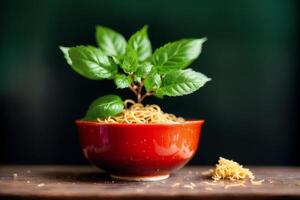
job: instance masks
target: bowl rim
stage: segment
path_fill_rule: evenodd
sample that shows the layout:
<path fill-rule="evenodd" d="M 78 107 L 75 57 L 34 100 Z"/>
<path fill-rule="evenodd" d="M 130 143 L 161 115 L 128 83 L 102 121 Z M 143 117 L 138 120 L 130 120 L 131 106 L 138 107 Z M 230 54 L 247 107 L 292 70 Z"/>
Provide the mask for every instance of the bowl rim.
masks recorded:
<path fill-rule="evenodd" d="M 182 123 L 165 123 L 141 124 L 143 123 L 137 124 L 119 123 L 103 123 L 95 121 L 84 121 L 80 119 L 78 119 L 74 121 L 76 125 L 81 125 L 98 126 L 128 126 L 132 127 L 137 126 L 176 126 L 181 125 L 179 126 L 185 125 L 189 125 L 196 124 L 203 125 L 205 121 L 206 120 L 200 119 L 184 119 L 188 121 L 186 121 Z"/>

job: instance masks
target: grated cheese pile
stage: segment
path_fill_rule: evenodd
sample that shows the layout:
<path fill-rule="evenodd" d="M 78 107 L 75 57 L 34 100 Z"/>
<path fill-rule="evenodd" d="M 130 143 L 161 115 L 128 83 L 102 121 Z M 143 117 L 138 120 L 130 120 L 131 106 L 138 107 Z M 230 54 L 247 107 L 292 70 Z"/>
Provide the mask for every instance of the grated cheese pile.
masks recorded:
<path fill-rule="evenodd" d="M 261 183 L 265 180 L 254 181 L 255 177 L 251 171 L 247 168 L 245 168 L 237 162 L 220 157 L 218 163 L 215 168 L 208 171 L 209 172 L 204 172 L 204 174 L 210 176 L 215 182 L 221 180 L 239 181 L 242 181 L 248 179 L 254 185 L 261 185 Z M 241 183 L 242 186 L 245 183 Z"/>
<path fill-rule="evenodd" d="M 244 168 L 243 166 L 232 160 L 230 160 L 220 157 L 218 163 L 215 168 L 210 170 L 207 174 L 208 175 L 215 181 L 218 181 L 222 179 L 227 179 L 233 181 L 240 180 L 244 180 L 248 178 L 253 184 L 255 177 L 251 171 L 247 168 Z"/>

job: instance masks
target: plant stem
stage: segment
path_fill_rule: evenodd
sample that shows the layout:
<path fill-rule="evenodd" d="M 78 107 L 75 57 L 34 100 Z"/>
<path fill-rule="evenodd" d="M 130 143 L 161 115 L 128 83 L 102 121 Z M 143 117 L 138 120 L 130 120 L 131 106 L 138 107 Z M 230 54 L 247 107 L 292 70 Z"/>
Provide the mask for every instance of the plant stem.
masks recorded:
<path fill-rule="evenodd" d="M 143 94 L 142 95 L 144 84 L 144 80 L 141 81 L 141 82 L 137 84 L 133 83 L 129 86 L 129 89 L 135 94 L 137 99 L 137 103 L 142 103 L 142 102 L 146 97 L 151 96 L 154 94 L 151 92 L 147 92 Z"/>
<path fill-rule="evenodd" d="M 154 95 L 150 92 L 146 92 L 141 98 L 141 103 L 146 97 Z"/>
<path fill-rule="evenodd" d="M 141 95 L 144 84 L 144 81 L 142 80 L 140 84 L 138 85 L 137 94 L 137 102 L 140 103 L 142 102 L 142 93 Z"/>
<path fill-rule="evenodd" d="M 136 85 L 132 84 L 129 86 L 129 88 L 137 97 L 138 93 L 136 89 Z"/>

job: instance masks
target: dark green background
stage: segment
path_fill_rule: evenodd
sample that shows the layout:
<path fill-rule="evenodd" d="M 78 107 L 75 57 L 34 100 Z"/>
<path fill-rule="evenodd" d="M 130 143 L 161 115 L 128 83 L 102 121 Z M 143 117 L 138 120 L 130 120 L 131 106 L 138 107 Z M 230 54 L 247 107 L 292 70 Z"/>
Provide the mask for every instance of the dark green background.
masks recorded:
<path fill-rule="evenodd" d="M 35 1 L 31 0 L 23 1 L 11 0 L 1 2 L 0 11 L 1 20 L 0 45 L 0 101 L 1 105 L 0 120 L 0 163 L 58 163 L 73 164 L 86 163 L 81 153 L 73 120 L 83 116 L 90 102 L 99 96 L 110 93 L 118 93 L 124 97 L 130 97 L 128 91 L 117 91 L 110 81 L 90 81 L 79 76 L 69 68 L 58 48 L 59 45 L 70 46 L 81 44 L 90 44 L 95 45 L 94 34 L 96 24 L 107 26 L 117 30 L 128 37 L 145 24 L 149 24 L 149 32 L 153 47 L 156 48 L 169 41 L 187 37 L 208 37 L 199 59 L 192 64 L 193 68 L 204 73 L 214 80 L 192 95 L 175 98 L 166 98 L 162 100 L 148 99 L 147 103 L 159 103 L 165 111 L 191 118 L 204 118 L 206 122 L 201 139 L 199 151 L 192 162 L 194 164 L 215 164 L 218 155 L 234 159 L 246 164 L 299 164 L 299 134 L 298 77 L 299 73 L 298 50 L 298 12 L 296 0 L 232 0 L 226 1 L 212 0 L 206 1 L 178 0 L 174 1 L 160 0 L 143 1 L 139 0 L 82 1 L 68 0 Z"/>

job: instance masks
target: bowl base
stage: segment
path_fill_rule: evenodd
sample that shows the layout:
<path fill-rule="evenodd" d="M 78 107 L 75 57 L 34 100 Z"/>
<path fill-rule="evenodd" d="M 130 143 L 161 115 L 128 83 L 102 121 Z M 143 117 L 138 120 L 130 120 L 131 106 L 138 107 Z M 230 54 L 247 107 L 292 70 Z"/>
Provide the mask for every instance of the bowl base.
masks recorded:
<path fill-rule="evenodd" d="M 123 176 L 110 174 L 110 175 L 113 179 L 129 181 L 158 181 L 166 179 L 170 176 L 169 174 L 163 175 L 147 176 Z"/>

